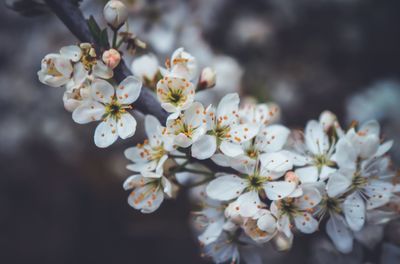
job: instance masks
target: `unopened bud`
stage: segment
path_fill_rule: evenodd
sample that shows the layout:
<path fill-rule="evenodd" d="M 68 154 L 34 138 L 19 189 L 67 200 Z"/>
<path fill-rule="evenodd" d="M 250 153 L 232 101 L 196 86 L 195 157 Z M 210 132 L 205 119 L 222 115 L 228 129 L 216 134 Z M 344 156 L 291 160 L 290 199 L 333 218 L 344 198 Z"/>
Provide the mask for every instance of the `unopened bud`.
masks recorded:
<path fill-rule="evenodd" d="M 278 251 L 287 251 L 292 247 L 293 239 L 293 234 L 292 236 L 288 238 L 284 233 L 278 233 L 273 239 L 273 244 Z"/>
<path fill-rule="evenodd" d="M 336 115 L 331 112 L 326 110 L 327 111 L 322 112 L 320 116 L 319 121 L 322 125 L 325 131 L 328 131 L 334 124 L 337 119 Z"/>
<path fill-rule="evenodd" d="M 297 184 L 299 183 L 299 177 L 292 171 L 288 171 L 285 175 L 285 181 Z"/>
<path fill-rule="evenodd" d="M 199 90 L 206 89 L 208 89 L 214 87 L 216 83 L 216 73 L 212 68 L 208 67 L 207 67 L 203 69 L 200 76 L 199 85 Z"/>
<path fill-rule="evenodd" d="M 119 65 L 121 58 L 120 54 L 117 50 L 113 49 L 108 49 L 110 50 L 107 50 L 103 53 L 102 58 L 103 62 L 110 68 L 113 69 Z"/>
<path fill-rule="evenodd" d="M 114 29 L 118 29 L 124 24 L 127 19 L 128 15 L 128 12 L 126 7 L 121 1 L 115 0 L 110 0 L 105 6 L 103 12 L 104 17 L 107 23 Z"/>

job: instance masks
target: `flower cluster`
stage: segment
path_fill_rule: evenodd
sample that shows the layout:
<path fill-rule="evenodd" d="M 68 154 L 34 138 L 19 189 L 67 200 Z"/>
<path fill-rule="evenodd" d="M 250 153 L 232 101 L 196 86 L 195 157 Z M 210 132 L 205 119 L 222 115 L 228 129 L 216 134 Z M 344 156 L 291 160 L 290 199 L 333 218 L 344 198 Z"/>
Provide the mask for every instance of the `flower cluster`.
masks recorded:
<path fill-rule="evenodd" d="M 165 198 L 175 198 L 180 188 L 192 188 L 200 192 L 195 201 L 201 205 L 201 210 L 195 212 L 193 222 L 205 255 L 211 257 L 217 264 L 229 261 L 235 263 L 243 259 L 249 263 L 260 261 L 253 249 L 270 241 L 283 250 L 291 247 L 294 233 L 310 234 L 323 229 L 340 252 L 347 253 L 352 250 L 355 233 L 361 232 L 372 216 L 381 213 L 396 215 L 398 208 L 393 208 L 392 203 L 399 200 L 400 187 L 395 181 L 396 174 L 392 168 L 388 152 L 392 146 L 393 141 L 383 141 L 380 136 L 380 125 L 374 120 L 358 126 L 354 122 L 347 131 L 341 127 L 333 113 L 327 111 L 322 113 L 319 120 L 309 120 L 303 132 L 277 124 L 280 109 L 274 104 L 241 103 L 238 93 L 228 93 L 215 105 L 204 105 L 196 99 L 196 92 L 206 92 L 215 85 L 216 72 L 208 67 L 200 71 L 195 57 L 182 48 L 175 50 L 170 59 L 166 60 L 165 67 L 161 67 L 155 55 L 151 54 L 135 59 L 132 64 L 133 75 L 118 83 L 113 76 L 117 65 L 123 63 L 121 45 L 126 40 L 122 37 L 118 42 L 118 32 L 128 18 L 122 2 L 112 0 L 105 6 L 104 13 L 106 20 L 114 35 L 110 50 L 86 43 L 62 48 L 59 53 L 47 55 L 42 61 L 42 66 L 38 74 L 40 82 L 53 87 L 64 87 L 64 104 L 75 122 L 83 124 L 99 120 L 94 136 L 94 142 L 99 147 L 108 147 L 119 138 L 126 139 L 133 136 L 136 130 L 136 120 L 131 114 L 135 101 L 141 96 L 142 83 L 152 90 L 160 105 L 168 114 L 167 121 L 161 120 L 145 112 L 144 124 L 147 140 L 125 150 L 125 156 L 132 162 L 126 168 L 135 173 L 123 183 L 124 190 L 129 190 L 128 204 L 144 213 L 152 213 L 160 207 Z M 380 222 L 390 219 L 386 216 Z"/>

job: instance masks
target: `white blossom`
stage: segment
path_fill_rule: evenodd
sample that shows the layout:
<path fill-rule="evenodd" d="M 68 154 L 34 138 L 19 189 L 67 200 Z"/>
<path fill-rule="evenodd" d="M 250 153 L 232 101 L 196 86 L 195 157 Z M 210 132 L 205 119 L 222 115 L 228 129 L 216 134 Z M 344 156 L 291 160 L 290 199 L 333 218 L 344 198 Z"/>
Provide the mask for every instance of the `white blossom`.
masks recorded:
<path fill-rule="evenodd" d="M 199 159 L 205 159 L 209 158 L 219 149 L 224 154 L 231 157 L 237 156 L 243 152 L 242 148 L 239 143 L 245 142 L 250 140 L 259 132 L 259 125 L 251 124 L 240 124 L 238 112 L 239 98 L 238 94 L 232 93 L 233 94 L 228 94 L 222 98 L 217 108 L 211 107 L 207 109 L 205 118 L 207 134 L 205 135 L 194 144 L 192 148 L 192 156 Z"/>
<path fill-rule="evenodd" d="M 126 167 L 130 170 L 138 172 L 151 171 L 163 166 L 164 163 L 168 157 L 168 153 L 165 149 L 164 144 L 164 140 L 161 131 L 161 125 L 157 118 L 148 114 L 145 118 L 145 128 L 147 139 L 141 144 L 137 144 L 137 146 L 129 148 L 125 150 L 125 156 L 134 163 L 129 165 Z"/>
<path fill-rule="evenodd" d="M 92 83 L 91 95 L 93 99 L 84 102 L 74 110 L 72 116 L 74 121 L 80 124 L 85 124 L 94 121 L 102 120 L 95 130 L 94 140 L 96 145 L 103 148 L 107 147 L 116 141 L 119 135 L 123 140 L 132 136 L 133 136 L 136 130 L 136 119 L 127 111 L 131 109 L 131 104 L 136 101 L 140 93 L 142 84 L 140 80 L 133 76 L 129 76 L 124 80 L 115 88 L 107 81 L 100 79 L 95 79 Z"/>
<path fill-rule="evenodd" d="M 153 54 L 146 54 L 141 56 L 140 56 L 133 60 L 131 67 L 133 74 L 141 79 L 143 83 L 153 83 L 155 80 L 159 71 L 159 63 L 157 57 Z"/>
<path fill-rule="evenodd" d="M 293 236 L 291 229 L 294 225 L 300 232 L 308 234 L 312 233 L 316 231 L 318 227 L 318 221 L 314 218 L 313 213 L 315 207 L 320 203 L 321 199 L 321 195 L 319 191 L 312 186 L 306 186 L 301 186 L 302 191 L 302 195 L 298 197 L 289 197 L 279 200 L 273 201 L 270 208 L 271 212 L 278 220 L 277 229 L 285 234 L 285 236 L 289 238 Z"/>
<path fill-rule="evenodd" d="M 177 146 L 185 148 L 189 147 L 201 137 L 205 132 L 206 127 L 204 109 L 203 105 L 199 102 L 195 102 L 177 118 L 168 120 L 166 126 L 163 130 L 162 135 L 163 133 L 166 149 L 171 150 Z"/>
<path fill-rule="evenodd" d="M 167 112 L 172 113 L 168 119 L 173 119 L 177 118 L 182 111 L 188 109 L 192 104 L 194 100 L 195 89 L 192 83 L 183 78 L 165 76 L 164 78 L 160 80 L 157 84 L 157 95 L 158 99 L 162 106 Z"/>

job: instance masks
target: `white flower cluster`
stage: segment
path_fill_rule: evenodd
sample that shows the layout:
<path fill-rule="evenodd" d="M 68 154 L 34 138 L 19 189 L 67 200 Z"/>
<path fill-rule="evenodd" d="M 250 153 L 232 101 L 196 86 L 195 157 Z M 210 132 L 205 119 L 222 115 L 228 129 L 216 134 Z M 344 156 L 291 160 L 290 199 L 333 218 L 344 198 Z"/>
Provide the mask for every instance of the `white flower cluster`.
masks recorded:
<path fill-rule="evenodd" d="M 162 108 L 169 113 L 165 125 L 152 115 L 145 116 L 145 129 L 147 138 L 143 143 L 127 149 L 124 155 L 133 163 L 126 167 L 135 173 L 124 182 L 123 187 L 131 192 L 128 198 L 128 204 L 144 213 L 151 213 L 158 209 L 165 198 L 175 198 L 180 187 L 200 189 L 202 194 L 197 196 L 203 209 L 195 213 L 195 224 L 205 254 L 218 263 L 229 261 L 236 263 L 243 259 L 250 263 L 258 263 L 259 257 L 253 252 L 254 247 L 272 241 L 281 249 L 289 249 L 295 232 L 310 234 L 318 230 L 325 230 L 339 251 L 346 253 L 352 251 L 354 235 L 362 230 L 371 215 L 388 211 L 396 214 L 390 204 L 400 199 L 397 194 L 400 188 L 394 181 L 395 177 L 387 153 L 392 146 L 392 141 L 381 142 L 379 124 L 375 121 L 368 122 L 358 127 L 354 124 L 346 132 L 341 128 L 334 114 L 327 112 L 322 113 L 318 121 L 314 120 L 308 122 L 303 133 L 275 123 L 280 110 L 274 105 L 249 103 L 240 105 L 239 95 L 235 93 L 226 94 L 217 105 L 205 105 L 195 100 L 195 92 L 215 86 L 216 73 L 208 67 L 199 72 L 195 58 L 182 48 L 177 49 L 166 63 L 166 68 L 161 68 L 155 55 L 146 55 L 134 61 L 132 67 L 136 76 L 129 76 L 118 85 L 113 77 L 113 69 L 120 63 L 121 57 L 118 42 L 114 41 L 113 48 L 103 52 L 102 56 L 97 56 L 95 47 L 87 43 L 62 48 L 59 54 L 49 54 L 43 60 L 41 69 L 38 73 L 40 81 L 50 86 L 65 88 L 64 103 L 67 110 L 71 111 L 73 120 L 79 124 L 100 121 L 95 131 L 94 142 L 98 147 L 107 147 L 116 141 L 118 137 L 125 139 L 135 135 L 136 121 L 129 112 L 140 95 L 142 82 L 153 89 Z M 115 35 L 127 17 L 122 6 L 114 0 L 106 6 L 107 20 Z"/>

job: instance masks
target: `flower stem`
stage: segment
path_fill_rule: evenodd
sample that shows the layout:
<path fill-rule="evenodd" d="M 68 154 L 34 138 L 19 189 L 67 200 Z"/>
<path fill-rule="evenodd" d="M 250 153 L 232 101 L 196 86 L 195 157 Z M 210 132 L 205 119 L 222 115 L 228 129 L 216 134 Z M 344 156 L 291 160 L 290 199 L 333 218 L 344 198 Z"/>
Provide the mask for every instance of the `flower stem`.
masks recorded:
<path fill-rule="evenodd" d="M 112 44 L 112 48 L 118 49 L 117 42 L 118 31 L 117 29 L 113 29 L 113 37 Z"/>

